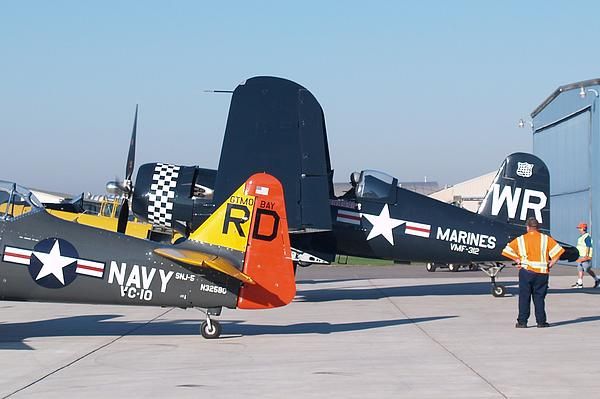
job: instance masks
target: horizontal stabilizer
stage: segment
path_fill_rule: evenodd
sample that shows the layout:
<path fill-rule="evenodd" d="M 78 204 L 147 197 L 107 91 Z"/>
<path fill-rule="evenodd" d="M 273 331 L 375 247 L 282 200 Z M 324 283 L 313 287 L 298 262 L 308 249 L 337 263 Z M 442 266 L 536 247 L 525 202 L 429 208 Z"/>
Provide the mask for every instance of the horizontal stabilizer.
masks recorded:
<path fill-rule="evenodd" d="M 192 250 L 169 248 L 156 248 L 154 252 L 168 259 L 174 260 L 191 266 L 208 267 L 215 270 L 230 276 L 244 283 L 255 284 L 253 279 L 239 270 L 226 260 L 215 255 L 208 254 L 201 252 Z"/>

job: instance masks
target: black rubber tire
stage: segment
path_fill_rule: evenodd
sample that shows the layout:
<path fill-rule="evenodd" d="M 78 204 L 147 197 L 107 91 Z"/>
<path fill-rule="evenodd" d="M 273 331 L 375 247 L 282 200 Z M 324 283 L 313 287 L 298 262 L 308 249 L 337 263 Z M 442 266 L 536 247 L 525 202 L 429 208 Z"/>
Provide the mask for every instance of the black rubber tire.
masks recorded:
<path fill-rule="evenodd" d="M 476 264 L 472 264 L 470 265 L 469 266 L 469 270 L 474 271 L 478 270 L 478 266 Z"/>
<path fill-rule="evenodd" d="M 458 272 L 460 270 L 460 266 L 456 264 L 450 264 L 448 265 L 449 271 L 454 272 Z"/>
<path fill-rule="evenodd" d="M 495 285 L 497 286 L 493 286 L 491 292 L 494 297 L 501 297 L 505 296 L 506 292 L 506 290 L 504 286 L 500 285 Z"/>
<path fill-rule="evenodd" d="M 201 326 L 200 330 L 203 337 L 207 339 L 214 339 L 218 338 L 221 334 L 222 328 L 221 330 L 221 326 L 219 322 L 214 320 L 211 320 L 212 329 L 209 329 L 208 323 L 205 320 L 201 325 Z"/>
<path fill-rule="evenodd" d="M 429 272 L 435 272 L 436 268 L 435 264 L 431 263 L 427 263 L 426 266 L 426 270 Z"/>

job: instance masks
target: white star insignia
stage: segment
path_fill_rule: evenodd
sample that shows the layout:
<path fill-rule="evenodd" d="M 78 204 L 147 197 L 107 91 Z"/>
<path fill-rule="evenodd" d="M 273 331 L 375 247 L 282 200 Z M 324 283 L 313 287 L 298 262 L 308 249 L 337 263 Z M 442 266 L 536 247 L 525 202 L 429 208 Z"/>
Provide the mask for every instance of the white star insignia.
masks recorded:
<path fill-rule="evenodd" d="M 381 234 L 391 245 L 394 245 L 394 241 L 392 229 L 405 223 L 407 221 L 390 218 L 388 206 L 389 205 L 385 204 L 381 211 L 379 215 L 362 214 L 373 226 L 366 240 L 370 240 Z"/>
<path fill-rule="evenodd" d="M 64 279 L 63 268 L 77 261 L 77 259 L 63 256 L 61 255 L 59 242 L 57 239 L 49 253 L 38 252 L 34 251 L 33 254 L 39 259 L 42 264 L 40 271 L 36 278 L 36 281 L 51 274 L 55 276 L 63 285 L 65 284 Z"/>

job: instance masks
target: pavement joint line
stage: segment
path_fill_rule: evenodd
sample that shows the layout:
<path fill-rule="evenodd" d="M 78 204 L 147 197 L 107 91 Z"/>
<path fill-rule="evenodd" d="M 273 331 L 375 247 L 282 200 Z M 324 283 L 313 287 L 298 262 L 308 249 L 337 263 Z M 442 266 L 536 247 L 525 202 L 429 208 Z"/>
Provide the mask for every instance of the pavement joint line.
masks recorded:
<path fill-rule="evenodd" d="M 394 307 L 416 327 L 425 335 L 432 341 L 457 360 L 470 370 L 494 390 L 504 398 L 508 399 L 508 397 L 490 381 L 478 372 L 466 362 L 440 342 L 436 339 L 417 323 L 394 302 L 385 292 L 385 288 L 382 288 L 376 285 L 369 279 L 369 284 L 376 289 L 379 290 L 392 305 Z"/>
<path fill-rule="evenodd" d="M 111 345 L 122 338 L 123 338 L 144 327 L 156 320 L 165 315 L 175 308 L 170 308 L 143 324 L 136 327 L 132 329 L 104 344 L 94 349 L 72 361 L 50 372 L 30 383 L 2 397 L 2 399 L 6 399 L 30 387 L 55 374 L 67 368 L 92 354 L 97 352 Z"/>

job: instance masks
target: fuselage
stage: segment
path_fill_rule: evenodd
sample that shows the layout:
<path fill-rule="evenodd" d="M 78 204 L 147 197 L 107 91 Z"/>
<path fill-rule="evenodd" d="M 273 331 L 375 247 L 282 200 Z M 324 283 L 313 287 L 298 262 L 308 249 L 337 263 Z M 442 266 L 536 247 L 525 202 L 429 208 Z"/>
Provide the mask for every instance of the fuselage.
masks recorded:
<path fill-rule="evenodd" d="M 154 253 L 153 249 L 167 245 L 73 223 L 55 217 L 40 209 L 15 217 L 6 217 L 0 221 L 0 235 L 2 255 L 0 263 L 0 299 L 136 305 L 150 305 L 211 308 L 224 306 L 235 308 L 240 284 L 231 278 L 206 268 L 189 266 L 166 259 Z"/>
<path fill-rule="evenodd" d="M 507 261 L 500 253 L 505 245 L 514 238 L 523 233 L 523 228 L 473 213 L 469 211 L 398 187 L 395 193 L 381 200 L 362 198 L 331 201 L 331 205 L 335 245 L 337 254 L 395 260 L 400 261 L 462 263 L 497 261 Z"/>

